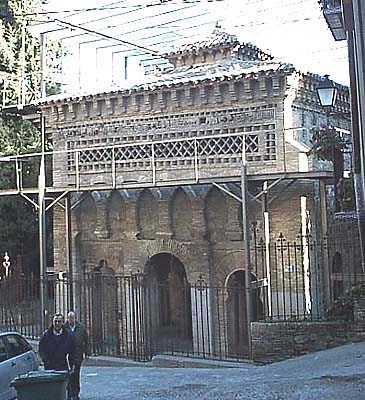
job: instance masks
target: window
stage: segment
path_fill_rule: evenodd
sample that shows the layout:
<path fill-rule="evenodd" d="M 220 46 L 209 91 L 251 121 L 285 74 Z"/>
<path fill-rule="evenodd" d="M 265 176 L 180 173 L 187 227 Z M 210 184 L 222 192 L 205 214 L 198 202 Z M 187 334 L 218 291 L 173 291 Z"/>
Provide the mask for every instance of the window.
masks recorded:
<path fill-rule="evenodd" d="M 20 355 L 30 350 L 31 350 L 31 348 L 29 344 L 21 337 L 17 335 L 9 335 L 7 336 L 6 337 L 7 345 L 10 357 L 14 357 L 18 355 Z"/>
<path fill-rule="evenodd" d="M 7 360 L 8 358 L 7 351 L 5 345 L 4 339 L 0 337 L 0 363 Z"/>

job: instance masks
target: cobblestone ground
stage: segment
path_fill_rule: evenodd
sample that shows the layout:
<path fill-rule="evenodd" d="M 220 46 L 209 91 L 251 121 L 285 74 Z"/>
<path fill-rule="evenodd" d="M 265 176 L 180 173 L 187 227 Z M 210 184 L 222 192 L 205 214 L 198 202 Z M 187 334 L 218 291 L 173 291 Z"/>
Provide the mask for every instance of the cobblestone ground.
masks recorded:
<path fill-rule="evenodd" d="M 129 367 L 125 368 L 113 367 L 84 367 L 82 371 L 82 400 L 99 400 L 104 399 L 113 400 L 134 399 L 138 400 L 147 399 L 152 400 L 169 399 L 193 400 L 198 399 L 231 400 L 236 399 L 281 400 L 357 400 L 365 399 L 365 343 L 357 343 L 266 366 L 250 366 L 238 369 L 178 369 Z"/>

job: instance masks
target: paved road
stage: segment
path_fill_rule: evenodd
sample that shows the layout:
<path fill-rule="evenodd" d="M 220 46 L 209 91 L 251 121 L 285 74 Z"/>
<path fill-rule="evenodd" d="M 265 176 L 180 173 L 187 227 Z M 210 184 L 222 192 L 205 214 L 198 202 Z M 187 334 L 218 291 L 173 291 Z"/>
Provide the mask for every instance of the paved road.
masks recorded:
<path fill-rule="evenodd" d="M 358 343 L 344 346 L 265 366 L 249 366 L 238 369 L 194 369 L 190 368 L 184 369 L 151 368 L 131 367 L 122 368 L 114 367 L 84 367 L 82 371 L 82 400 L 121 400 L 125 399 L 136 400 L 148 399 L 153 400 L 168 400 L 172 399 L 189 400 L 201 399 L 228 400 L 248 399 L 263 400 L 358 400 L 365 399 L 365 343 Z"/>

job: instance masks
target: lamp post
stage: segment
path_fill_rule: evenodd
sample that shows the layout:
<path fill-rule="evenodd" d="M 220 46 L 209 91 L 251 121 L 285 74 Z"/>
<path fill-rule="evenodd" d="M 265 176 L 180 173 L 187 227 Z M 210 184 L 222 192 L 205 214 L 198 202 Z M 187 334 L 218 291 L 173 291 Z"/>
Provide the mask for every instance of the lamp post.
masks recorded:
<path fill-rule="evenodd" d="M 362 270 L 365 271 L 365 244 L 363 243 L 365 238 L 365 218 L 363 194 L 363 188 L 361 184 L 356 184 L 356 180 L 354 180 L 357 218 L 360 242 L 360 249 L 362 261 Z M 320 104 L 326 110 L 328 120 L 330 113 L 335 105 L 338 91 L 334 83 L 330 80 L 328 75 L 325 75 L 323 80 L 319 84 L 316 89 Z M 357 138 L 359 136 L 354 134 L 357 133 L 353 131 L 353 158 L 356 174 L 356 166 L 360 161 L 356 159 L 359 152 L 362 157 L 361 151 L 361 143 Z M 356 132 L 355 126 L 352 127 Z M 353 92 L 351 96 L 355 96 Z M 351 120 L 354 124 L 354 119 Z M 336 170 L 335 173 L 335 180 L 336 178 Z M 358 145 L 360 148 L 357 148 Z M 356 126 L 356 119 L 355 124 Z M 335 165 L 335 158 L 334 163 Z"/>
<path fill-rule="evenodd" d="M 333 108 L 336 102 L 337 95 L 338 91 L 337 87 L 334 85 L 333 81 L 329 79 L 329 75 L 325 75 L 324 78 L 319 84 L 316 89 L 319 100 L 322 107 L 327 111 L 327 115 L 329 115 L 330 110 Z"/>
<path fill-rule="evenodd" d="M 330 80 L 328 75 L 325 75 L 323 80 L 319 84 L 316 89 L 320 104 L 326 112 L 327 118 L 326 125 L 327 123 L 327 130 L 332 132 L 336 134 L 335 128 L 329 128 L 330 122 L 329 117 L 330 119 L 331 112 L 334 108 L 336 101 L 338 90 L 335 84 Z M 336 211 L 340 210 L 338 193 L 337 192 L 338 183 L 340 182 L 343 177 L 343 154 L 341 148 L 336 147 L 334 143 L 331 149 L 331 156 L 333 164 L 334 175 L 335 185 L 335 191 Z"/>

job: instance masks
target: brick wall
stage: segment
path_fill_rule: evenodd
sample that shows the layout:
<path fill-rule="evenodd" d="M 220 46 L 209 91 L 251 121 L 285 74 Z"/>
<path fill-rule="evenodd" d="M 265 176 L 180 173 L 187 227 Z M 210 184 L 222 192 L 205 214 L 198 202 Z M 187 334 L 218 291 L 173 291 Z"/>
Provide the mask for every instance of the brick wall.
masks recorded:
<path fill-rule="evenodd" d="M 252 325 L 252 357 L 255 362 L 273 362 L 292 357 L 336 346 L 345 343 L 347 339 L 347 330 L 345 324 L 341 322 L 271 322 L 267 323 L 255 322 Z"/>
<path fill-rule="evenodd" d="M 334 322 L 325 321 L 313 322 L 304 322 L 300 321 L 294 322 L 253 322 L 251 326 L 252 342 L 252 357 L 255 362 L 262 362 L 264 363 L 273 362 L 300 355 L 337 346 L 348 342 L 365 340 L 365 298 L 354 300 L 354 319 L 352 323 L 342 321 Z"/>

